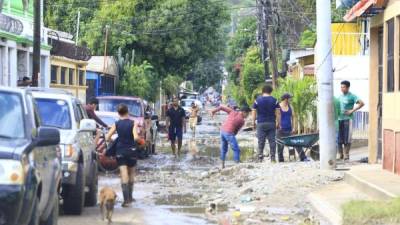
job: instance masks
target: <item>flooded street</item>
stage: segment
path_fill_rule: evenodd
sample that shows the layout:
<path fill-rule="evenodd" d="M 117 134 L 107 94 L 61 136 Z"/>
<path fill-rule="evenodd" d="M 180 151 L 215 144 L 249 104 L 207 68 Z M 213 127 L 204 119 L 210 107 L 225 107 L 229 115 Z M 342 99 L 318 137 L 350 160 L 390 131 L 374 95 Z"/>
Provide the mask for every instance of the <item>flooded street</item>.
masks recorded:
<path fill-rule="evenodd" d="M 129 208 L 121 208 L 122 197 L 119 178 L 117 174 L 102 174 L 99 181 L 99 190 L 105 186 L 114 188 L 118 193 L 117 205 L 113 219 L 113 224 L 120 225 L 142 224 L 147 225 L 183 225 L 196 224 L 200 225 L 215 224 L 231 225 L 236 224 L 248 225 L 253 224 L 320 224 L 320 219 L 312 212 L 311 207 L 306 199 L 306 195 L 322 185 L 342 180 L 344 173 L 335 171 L 320 171 L 318 162 L 292 162 L 272 164 L 267 160 L 263 163 L 254 162 L 255 137 L 253 132 L 244 132 L 237 137 L 242 150 L 242 163 L 238 165 L 232 163 L 232 151 L 229 152 L 229 161 L 226 169 L 220 170 L 219 151 L 219 126 L 224 116 L 218 116 L 215 122 L 206 116 L 202 125 L 198 127 L 199 132 L 195 140 L 189 131 L 185 134 L 183 152 L 181 159 L 175 159 L 171 156 L 165 133 L 160 135 L 160 142 L 158 146 L 158 154 L 140 162 L 137 169 L 138 173 L 135 186 L 134 197 L 137 201 Z M 100 219 L 100 210 L 96 208 L 85 208 L 84 214 L 78 217 L 68 216 L 60 216 L 59 225 L 65 225 L 108 224 Z M 211 214 L 205 212 L 211 203 L 216 205 L 216 212 Z"/>

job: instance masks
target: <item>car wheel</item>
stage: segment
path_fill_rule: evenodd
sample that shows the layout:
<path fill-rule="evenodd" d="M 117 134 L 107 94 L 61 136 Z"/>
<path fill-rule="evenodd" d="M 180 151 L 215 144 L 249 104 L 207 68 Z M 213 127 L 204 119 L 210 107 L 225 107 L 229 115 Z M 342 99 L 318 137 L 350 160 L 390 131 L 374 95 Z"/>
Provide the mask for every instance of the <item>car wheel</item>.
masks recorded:
<path fill-rule="evenodd" d="M 89 186 L 89 191 L 85 196 L 85 206 L 92 207 L 96 205 L 97 203 L 98 185 L 98 175 L 97 164 L 94 160 L 93 163 L 91 176 L 92 178 L 91 183 Z"/>
<path fill-rule="evenodd" d="M 59 201 L 58 194 L 55 194 L 54 199 L 53 207 L 51 213 L 47 219 L 47 220 L 40 223 L 40 225 L 56 225 L 58 224 L 59 208 Z"/>
<path fill-rule="evenodd" d="M 74 215 L 79 215 L 82 213 L 84 206 L 85 186 L 85 182 L 83 170 L 83 165 L 79 163 L 78 167 L 76 184 L 71 186 L 67 186 L 67 192 L 64 197 L 64 202 L 63 206 L 64 212 L 65 214 Z"/>
<path fill-rule="evenodd" d="M 29 225 L 39 225 L 39 200 L 37 196 L 33 204 L 33 207 L 32 212 L 30 220 Z"/>

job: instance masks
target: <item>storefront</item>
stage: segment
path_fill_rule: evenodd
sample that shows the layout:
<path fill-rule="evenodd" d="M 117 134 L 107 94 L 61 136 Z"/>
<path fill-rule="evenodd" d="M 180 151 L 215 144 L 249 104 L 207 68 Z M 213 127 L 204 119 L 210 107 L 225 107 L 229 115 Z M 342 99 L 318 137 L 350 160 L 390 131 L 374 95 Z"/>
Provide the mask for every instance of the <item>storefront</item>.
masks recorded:
<path fill-rule="evenodd" d="M 15 87 L 20 83 L 25 76 L 31 79 L 32 75 L 33 59 L 32 52 L 33 54 L 33 1 L 13 0 L 0 1 L 1 14 L 0 12 L 0 85 Z M 41 36 L 42 34 L 41 55 L 41 71 L 38 82 L 40 87 L 49 87 L 50 81 L 50 51 L 51 47 L 47 45 L 47 29 L 42 27 Z"/>

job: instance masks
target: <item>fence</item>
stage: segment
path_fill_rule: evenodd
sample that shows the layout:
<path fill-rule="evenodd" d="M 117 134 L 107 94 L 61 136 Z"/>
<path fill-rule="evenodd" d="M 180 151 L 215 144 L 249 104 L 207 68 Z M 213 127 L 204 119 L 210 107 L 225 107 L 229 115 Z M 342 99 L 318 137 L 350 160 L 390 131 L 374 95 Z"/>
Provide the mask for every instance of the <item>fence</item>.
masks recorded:
<path fill-rule="evenodd" d="M 353 139 L 368 139 L 369 118 L 369 112 L 363 112 L 359 111 L 354 113 L 353 122 Z"/>

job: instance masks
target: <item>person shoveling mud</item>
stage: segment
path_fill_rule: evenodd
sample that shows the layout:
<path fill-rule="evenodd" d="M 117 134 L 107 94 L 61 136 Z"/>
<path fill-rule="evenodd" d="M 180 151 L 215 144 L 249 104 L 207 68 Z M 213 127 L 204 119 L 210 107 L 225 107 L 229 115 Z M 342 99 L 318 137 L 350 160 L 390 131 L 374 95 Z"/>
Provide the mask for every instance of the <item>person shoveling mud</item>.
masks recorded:
<path fill-rule="evenodd" d="M 239 131 L 245 123 L 245 119 L 248 117 L 251 110 L 249 107 L 243 107 L 240 111 L 236 111 L 228 107 L 224 106 L 221 106 L 210 112 L 212 117 L 218 112 L 223 111 L 229 114 L 226 120 L 223 124 L 221 128 L 221 148 L 220 157 L 222 161 L 222 168 L 225 168 L 225 163 L 226 155 L 228 151 L 228 142 L 231 147 L 234 153 L 234 161 L 239 164 L 240 160 L 240 149 L 237 141 L 236 136 Z"/>

